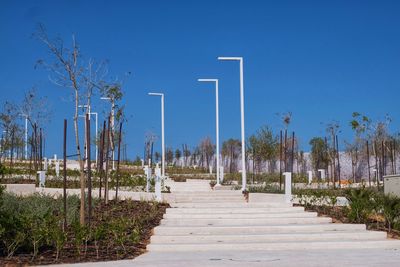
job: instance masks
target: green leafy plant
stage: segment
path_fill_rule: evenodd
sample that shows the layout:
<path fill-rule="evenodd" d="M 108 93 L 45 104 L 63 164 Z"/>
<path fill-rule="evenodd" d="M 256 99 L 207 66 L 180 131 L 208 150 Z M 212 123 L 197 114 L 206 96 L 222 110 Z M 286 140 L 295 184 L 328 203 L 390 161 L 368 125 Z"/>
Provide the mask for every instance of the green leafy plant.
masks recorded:
<path fill-rule="evenodd" d="M 348 217 L 351 222 L 362 223 L 367 222 L 368 218 L 371 214 L 374 209 L 374 202 L 371 197 L 373 196 L 373 192 L 364 187 L 362 188 L 350 189 L 346 191 L 346 196 L 345 196 L 349 203 Z"/>
<path fill-rule="evenodd" d="M 56 261 L 58 261 L 61 251 L 63 248 L 67 240 L 67 234 L 60 226 L 56 225 L 50 229 L 50 233 L 49 234 L 50 240 L 48 240 L 48 244 L 52 244 L 56 249 Z"/>
<path fill-rule="evenodd" d="M 391 232 L 393 227 L 396 223 L 396 222 L 400 221 L 400 198 L 394 195 L 376 194 L 375 197 L 378 211 L 380 211 L 384 217 L 386 226 L 387 227 L 389 232 Z"/>
<path fill-rule="evenodd" d="M 78 256 L 81 256 L 82 252 L 82 245 L 86 243 L 89 238 L 88 239 L 89 233 L 89 228 L 88 230 L 87 226 L 82 226 L 77 219 L 71 224 L 74 237 L 73 241 L 74 243 L 75 249 Z"/>
<path fill-rule="evenodd" d="M 92 233 L 92 235 L 96 251 L 96 256 L 97 260 L 99 258 L 99 254 L 100 240 L 102 240 L 105 238 L 107 230 L 105 229 L 109 228 L 107 223 L 106 222 L 103 224 L 101 224 L 95 227 Z"/>

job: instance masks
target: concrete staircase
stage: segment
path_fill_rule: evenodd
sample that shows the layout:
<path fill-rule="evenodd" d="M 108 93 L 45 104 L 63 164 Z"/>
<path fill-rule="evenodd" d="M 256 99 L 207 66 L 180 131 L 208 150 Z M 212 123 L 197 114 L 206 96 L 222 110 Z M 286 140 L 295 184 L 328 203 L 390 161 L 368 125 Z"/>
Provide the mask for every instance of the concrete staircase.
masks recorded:
<path fill-rule="evenodd" d="M 246 202 L 240 191 L 195 191 L 189 192 L 181 191 L 174 193 L 174 200 L 164 216 L 160 226 L 156 227 L 147 250 L 151 253 L 159 252 L 184 253 L 215 251 L 256 251 L 338 249 L 395 248 L 400 249 L 400 241 L 387 239 L 385 232 L 367 231 L 365 225 L 359 224 L 333 224 L 331 218 L 325 217 L 319 217 L 313 212 L 306 212 L 300 207 L 294 207 L 290 204 L 285 203 L 281 195 L 270 195 L 267 201 L 257 202 Z"/>
<path fill-rule="evenodd" d="M 170 188 L 171 192 L 210 192 L 211 190 L 210 184 L 210 180 L 205 180 L 187 179 L 186 182 L 176 182 L 170 179 L 169 179 L 165 181 L 165 186 L 171 187 Z"/>

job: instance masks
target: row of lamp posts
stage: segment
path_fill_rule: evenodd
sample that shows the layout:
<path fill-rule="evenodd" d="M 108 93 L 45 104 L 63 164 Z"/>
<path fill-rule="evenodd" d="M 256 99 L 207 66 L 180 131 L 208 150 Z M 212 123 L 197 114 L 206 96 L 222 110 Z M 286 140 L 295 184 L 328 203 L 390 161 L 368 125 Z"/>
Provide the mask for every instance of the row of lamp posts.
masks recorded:
<path fill-rule="evenodd" d="M 240 65 L 240 98 L 241 120 L 241 141 L 242 163 L 242 191 L 246 191 L 246 173 L 245 158 L 246 160 L 245 151 L 245 135 L 244 112 L 244 93 L 243 70 L 243 57 L 218 57 L 218 60 L 225 61 L 239 61 Z M 218 79 L 198 79 L 199 82 L 215 82 L 216 98 L 216 161 L 217 185 L 220 185 L 220 168 L 219 137 L 219 104 Z M 162 164 L 161 179 L 165 179 L 165 150 L 164 127 L 164 93 L 149 93 L 150 96 L 161 96 L 161 114 L 162 148 Z"/>

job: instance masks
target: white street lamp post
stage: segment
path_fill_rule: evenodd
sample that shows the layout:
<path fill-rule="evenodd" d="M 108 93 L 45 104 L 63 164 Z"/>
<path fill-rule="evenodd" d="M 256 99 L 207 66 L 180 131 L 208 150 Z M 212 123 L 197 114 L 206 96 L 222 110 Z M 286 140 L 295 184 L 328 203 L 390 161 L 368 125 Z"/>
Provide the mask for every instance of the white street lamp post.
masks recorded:
<path fill-rule="evenodd" d="M 240 65 L 240 96 L 241 118 L 241 126 L 242 158 L 242 191 L 246 191 L 246 166 L 245 162 L 246 158 L 245 151 L 245 134 L 244 113 L 244 92 L 243 71 L 243 58 L 241 57 L 218 57 L 218 60 L 235 61 L 239 61 Z"/>
<path fill-rule="evenodd" d="M 164 94 L 162 93 L 149 93 L 149 95 L 154 96 L 161 96 L 161 119 L 162 143 L 162 177 L 164 180 L 165 174 L 165 148 L 164 129 Z"/>
<path fill-rule="evenodd" d="M 217 181 L 217 185 L 220 185 L 220 173 L 219 168 L 220 170 L 220 164 L 219 141 L 219 96 L 218 79 L 198 79 L 199 82 L 213 82 L 215 83 L 216 97 L 216 165 Z"/>
<path fill-rule="evenodd" d="M 96 166 L 98 162 L 98 139 L 97 141 L 98 135 L 98 113 L 96 112 L 90 112 L 89 115 L 89 120 L 90 122 L 91 115 L 95 115 L 95 126 L 96 134 L 95 132 L 96 144 L 95 142 L 96 148 Z M 86 118 L 86 116 L 84 115 L 79 115 L 79 117 Z M 84 106 L 79 106 L 82 107 L 87 107 L 87 105 L 82 105 Z M 85 151 L 85 155 L 87 156 L 87 154 Z M 85 131 L 86 129 L 86 124 L 85 126 Z M 90 109 L 90 106 L 89 107 Z"/>
<path fill-rule="evenodd" d="M 96 131 L 95 136 L 96 141 L 95 143 L 96 147 L 95 148 L 96 154 L 95 158 L 96 162 L 96 166 L 97 166 L 98 160 L 98 113 L 96 112 L 92 112 L 88 114 L 91 115 L 95 115 L 95 125 L 96 123 L 95 128 Z M 90 120 L 90 115 L 89 118 Z"/>
<path fill-rule="evenodd" d="M 90 122 L 91 115 L 90 117 L 91 111 L 91 106 L 89 105 L 78 105 L 79 108 L 86 108 L 86 113 L 84 114 L 89 114 L 89 124 Z M 83 118 L 85 122 L 84 124 L 85 128 L 85 133 L 87 130 L 86 119 L 86 115 L 80 115 L 78 116 Z M 87 147 L 88 149 L 88 144 L 86 144 L 85 148 L 85 158 L 87 158 L 88 154 Z M 86 140 L 86 138 L 84 139 Z M 84 142 L 86 143 L 86 141 Z"/>

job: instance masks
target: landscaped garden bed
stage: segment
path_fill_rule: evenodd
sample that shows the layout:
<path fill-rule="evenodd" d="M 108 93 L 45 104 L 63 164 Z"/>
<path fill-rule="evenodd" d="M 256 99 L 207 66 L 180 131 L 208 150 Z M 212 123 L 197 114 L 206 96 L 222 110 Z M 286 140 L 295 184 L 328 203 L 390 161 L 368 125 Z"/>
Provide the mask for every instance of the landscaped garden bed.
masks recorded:
<path fill-rule="evenodd" d="M 400 239 L 400 198 L 392 195 L 385 195 L 382 191 L 366 188 L 356 188 L 358 189 L 334 190 L 297 190 L 297 197 L 300 204 L 295 204 L 298 206 L 304 206 L 306 210 L 318 212 L 318 216 L 327 216 L 332 218 L 334 223 L 361 223 L 366 224 L 367 229 L 384 231 L 388 232 L 388 236 L 393 238 Z M 337 197 L 344 196 L 348 202 L 348 206 L 337 206 Z"/>
<path fill-rule="evenodd" d="M 86 217 L 86 223 L 83 227 L 79 222 L 79 198 L 75 196 L 68 196 L 67 201 L 67 224 L 64 228 L 64 211 L 62 198 L 55 199 L 49 196 L 37 195 L 26 197 L 21 197 L 6 193 L 0 188 L 0 265 L 39 264 L 69 263 L 93 261 L 100 261 L 126 259 L 131 259 L 143 253 L 152 233 L 152 229 L 159 224 L 168 205 L 164 203 L 127 200 L 121 201 L 110 201 L 106 205 L 103 200 L 93 199 L 93 209 L 90 221 Z"/>

